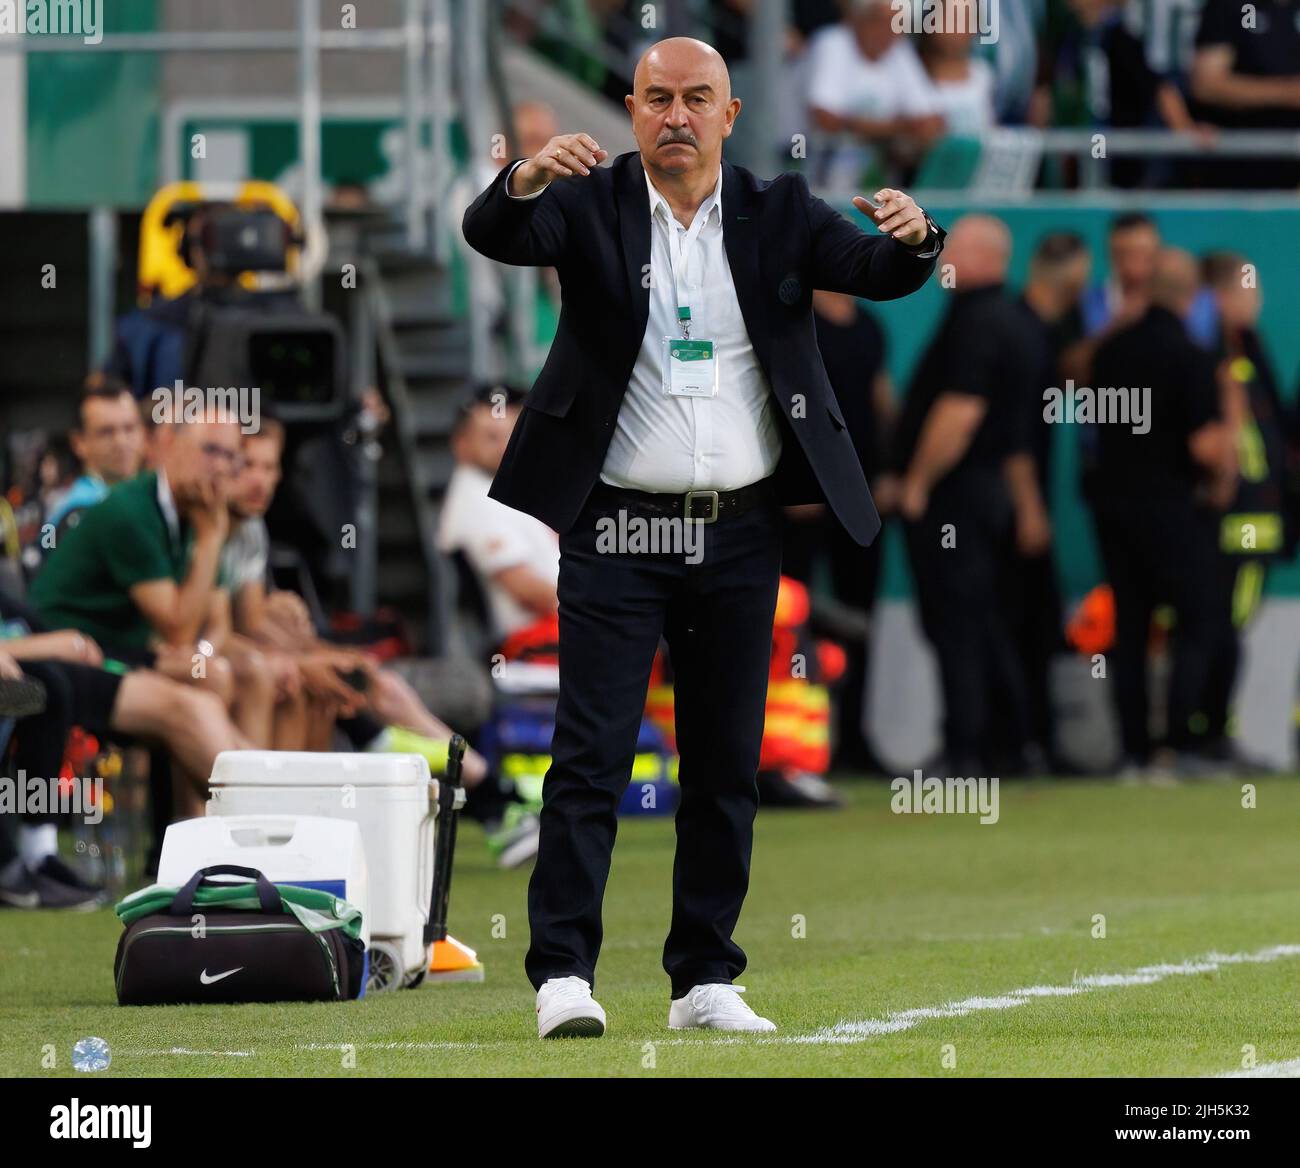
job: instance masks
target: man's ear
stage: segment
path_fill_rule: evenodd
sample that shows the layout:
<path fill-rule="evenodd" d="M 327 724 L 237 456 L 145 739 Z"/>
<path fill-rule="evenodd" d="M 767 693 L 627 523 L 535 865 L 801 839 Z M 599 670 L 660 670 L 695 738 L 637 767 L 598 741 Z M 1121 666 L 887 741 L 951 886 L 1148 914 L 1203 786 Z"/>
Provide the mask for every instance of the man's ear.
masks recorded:
<path fill-rule="evenodd" d="M 741 99 L 733 97 L 728 105 L 728 117 L 725 119 L 722 134 L 723 138 L 729 137 L 734 127 L 735 120 L 738 115 L 742 105 Z"/>
<path fill-rule="evenodd" d="M 630 116 L 634 116 L 635 106 L 635 96 L 631 94 L 627 94 L 624 99 L 625 107 L 629 113 Z"/>

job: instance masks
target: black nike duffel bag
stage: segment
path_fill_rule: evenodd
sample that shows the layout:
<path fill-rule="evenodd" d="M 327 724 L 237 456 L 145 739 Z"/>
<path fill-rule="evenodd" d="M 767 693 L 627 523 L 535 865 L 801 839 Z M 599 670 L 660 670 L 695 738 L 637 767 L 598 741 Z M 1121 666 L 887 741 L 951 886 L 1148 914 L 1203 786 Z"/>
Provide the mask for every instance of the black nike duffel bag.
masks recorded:
<path fill-rule="evenodd" d="M 119 1004 L 246 1003 L 289 1001 L 333 1001 L 359 997 L 363 989 L 364 950 L 360 937 L 360 912 L 348 903 L 320 890 L 272 884 L 259 870 L 235 865 L 217 865 L 199 870 L 180 890 L 156 885 L 133 894 L 116 907 L 126 926 L 118 945 L 114 968 Z M 238 883 L 211 881 L 217 874 L 247 877 Z"/>

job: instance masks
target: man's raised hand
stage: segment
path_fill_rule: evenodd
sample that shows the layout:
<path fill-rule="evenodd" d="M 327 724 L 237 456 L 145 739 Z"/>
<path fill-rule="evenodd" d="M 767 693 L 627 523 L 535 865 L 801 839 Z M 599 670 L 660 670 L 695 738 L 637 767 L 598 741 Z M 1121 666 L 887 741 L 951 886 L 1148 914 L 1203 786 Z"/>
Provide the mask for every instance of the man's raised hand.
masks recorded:
<path fill-rule="evenodd" d="M 874 202 L 880 206 L 874 206 L 871 201 L 859 195 L 853 199 L 854 205 L 877 224 L 879 230 L 906 244 L 918 245 L 924 242 L 929 233 L 929 227 L 922 209 L 904 192 L 891 188 L 884 188 L 874 194 Z"/>
<path fill-rule="evenodd" d="M 557 177 L 585 176 L 590 174 L 590 170 L 608 157 L 608 152 L 601 148 L 590 135 L 582 133 L 555 136 L 532 158 L 517 166 L 508 180 L 509 193 L 519 197 L 531 195 L 541 190 Z"/>

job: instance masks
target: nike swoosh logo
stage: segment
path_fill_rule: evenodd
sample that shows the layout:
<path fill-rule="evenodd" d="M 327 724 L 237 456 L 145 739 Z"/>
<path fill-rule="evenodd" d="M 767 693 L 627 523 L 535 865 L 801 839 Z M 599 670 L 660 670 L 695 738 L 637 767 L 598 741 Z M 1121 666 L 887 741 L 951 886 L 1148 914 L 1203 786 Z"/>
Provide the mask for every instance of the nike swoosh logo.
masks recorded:
<path fill-rule="evenodd" d="M 200 975 L 200 982 L 204 985 L 210 985 L 232 975 L 240 971 L 243 967 L 236 967 L 236 968 L 214 975 L 209 976 L 205 968 Z"/>

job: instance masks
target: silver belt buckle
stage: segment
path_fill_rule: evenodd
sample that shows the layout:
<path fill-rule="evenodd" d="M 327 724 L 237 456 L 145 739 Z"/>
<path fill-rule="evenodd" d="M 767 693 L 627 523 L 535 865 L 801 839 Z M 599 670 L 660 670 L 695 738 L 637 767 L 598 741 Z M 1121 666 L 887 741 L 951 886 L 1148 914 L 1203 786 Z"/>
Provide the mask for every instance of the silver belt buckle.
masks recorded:
<path fill-rule="evenodd" d="M 712 523 L 718 518 L 719 504 L 719 493 L 715 490 L 686 491 L 684 498 L 684 518 L 689 521 Z M 695 499 L 707 499 L 711 501 L 710 512 L 707 517 L 696 516 L 692 514 L 692 506 Z"/>

